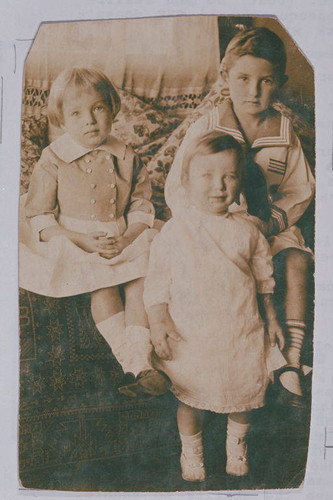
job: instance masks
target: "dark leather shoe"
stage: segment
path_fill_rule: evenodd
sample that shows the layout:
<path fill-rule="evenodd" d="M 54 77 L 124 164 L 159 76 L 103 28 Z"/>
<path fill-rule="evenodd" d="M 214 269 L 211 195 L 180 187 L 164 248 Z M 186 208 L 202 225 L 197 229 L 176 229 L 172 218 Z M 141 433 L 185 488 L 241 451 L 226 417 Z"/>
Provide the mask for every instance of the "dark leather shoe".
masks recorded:
<path fill-rule="evenodd" d="M 169 390 L 171 386 L 171 382 L 169 378 L 162 372 L 157 370 L 151 369 L 140 372 L 133 383 L 125 384 L 118 388 L 118 390 L 120 393 L 129 397 L 136 397 L 139 395 L 143 395 L 160 396 L 164 394 Z"/>
<path fill-rule="evenodd" d="M 281 374 L 290 371 L 297 373 L 300 378 L 301 385 L 303 385 L 303 381 L 304 377 L 303 372 L 298 368 L 288 365 L 277 371 L 276 375 L 277 395 L 277 401 L 281 406 L 294 408 L 301 409 L 307 409 L 306 398 L 291 392 L 283 386 L 280 380 Z"/>

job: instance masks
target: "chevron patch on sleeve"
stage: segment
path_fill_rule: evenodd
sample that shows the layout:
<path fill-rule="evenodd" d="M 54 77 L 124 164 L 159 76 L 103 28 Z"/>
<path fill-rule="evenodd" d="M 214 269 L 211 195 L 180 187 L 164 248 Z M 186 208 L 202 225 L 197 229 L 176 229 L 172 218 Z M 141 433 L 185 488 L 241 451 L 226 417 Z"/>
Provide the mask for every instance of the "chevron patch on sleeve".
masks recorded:
<path fill-rule="evenodd" d="M 282 177 L 285 173 L 286 169 L 286 162 L 281 161 L 270 158 L 269 161 L 268 171 L 278 174 L 282 175 Z"/>

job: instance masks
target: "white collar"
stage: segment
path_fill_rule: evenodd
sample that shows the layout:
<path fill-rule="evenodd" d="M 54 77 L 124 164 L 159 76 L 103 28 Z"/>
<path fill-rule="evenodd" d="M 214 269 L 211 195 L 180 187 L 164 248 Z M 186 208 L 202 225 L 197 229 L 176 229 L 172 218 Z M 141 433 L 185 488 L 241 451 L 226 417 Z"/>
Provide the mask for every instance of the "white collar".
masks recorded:
<path fill-rule="evenodd" d="M 260 128 L 258 137 L 253 141 L 251 148 L 274 146 L 288 146 L 290 143 L 290 122 L 288 118 L 281 114 L 278 110 L 274 108 L 279 113 L 267 118 Z M 240 129 L 235 115 L 233 109 L 231 100 L 228 99 L 219 106 L 214 108 L 211 114 L 211 119 L 210 128 L 223 132 L 234 137 L 239 142 L 244 144 L 246 142 Z"/>
<path fill-rule="evenodd" d="M 105 142 L 96 148 L 90 149 L 84 147 L 75 142 L 67 132 L 51 143 L 50 148 L 60 159 L 66 163 L 70 163 L 78 159 L 94 150 L 103 150 L 108 152 L 120 159 L 124 159 L 126 152 L 126 144 L 125 144 L 113 136 L 109 135 Z"/>

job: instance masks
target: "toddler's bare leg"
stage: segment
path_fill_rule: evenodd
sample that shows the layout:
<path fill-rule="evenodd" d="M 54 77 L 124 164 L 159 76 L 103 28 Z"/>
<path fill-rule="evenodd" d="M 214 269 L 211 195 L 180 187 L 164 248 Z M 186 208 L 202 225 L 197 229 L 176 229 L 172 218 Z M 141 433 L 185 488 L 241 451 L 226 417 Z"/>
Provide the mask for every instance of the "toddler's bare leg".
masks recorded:
<path fill-rule="evenodd" d="M 204 411 L 189 406 L 181 402 L 180 402 L 178 407 L 177 414 L 177 422 L 180 435 L 191 436 L 198 433 L 198 432 L 202 431 L 203 419 L 204 415 Z"/>
<path fill-rule="evenodd" d="M 178 406 L 177 417 L 178 428 L 182 446 L 182 451 L 180 460 L 183 479 L 189 481 L 204 481 L 206 476 L 204 464 L 202 437 L 202 430 L 204 411 L 193 408 L 185 404 L 180 402 Z"/>

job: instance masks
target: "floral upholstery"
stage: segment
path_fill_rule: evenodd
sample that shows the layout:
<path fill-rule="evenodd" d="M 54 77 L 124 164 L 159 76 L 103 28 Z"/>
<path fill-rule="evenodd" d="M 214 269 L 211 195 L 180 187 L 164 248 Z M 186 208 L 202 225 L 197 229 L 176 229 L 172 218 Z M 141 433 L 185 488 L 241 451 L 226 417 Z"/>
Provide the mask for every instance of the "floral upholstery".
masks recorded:
<path fill-rule="evenodd" d="M 150 175 L 153 189 L 153 201 L 158 219 L 167 220 L 170 216 L 170 212 L 165 203 L 164 196 L 164 184 L 175 155 L 189 126 L 228 96 L 228 92 L 222 81 L 218 80 L 211 90 L 203 99 L 201 103 L 184 119 L 170 115 L 144 102 L 139 98 L 123 90 L 119 90 L 122 103 L 121 110 L 114 121 L 112 130 L 114 135 L 134 148 L 146 166 Z M 38 116 L 24 116 L 22 127 L 22 157 L 21 194 L 27 191 L 32 170 L 42 151 L 48 142 L 48 137 L 54 138 L 61 133 L 60 129 L 48 128 L 46 115 Z M 288 102 L 288 106 L 279 101 L 275 107 L 292 121 L 294 127 L 301 140 L 305 152 L 311 165 L 314 166 L 314 133 L 312 121 L 312 110 L 308 110 L 306 119 L 303 119 L 296 102 Z"/>
<path fill-rule="evenodd" d="M 47 120 L 46 116 L 42 115 L 38 117 L 34 116 L 27 116 L 22 119 L 21 140 L 21 179 L 20 194 L 24 194 L 28 190 L 31 174 L 34 167 L 40 156 L 43 149 L 48 143 L 48 133 Z"/>

